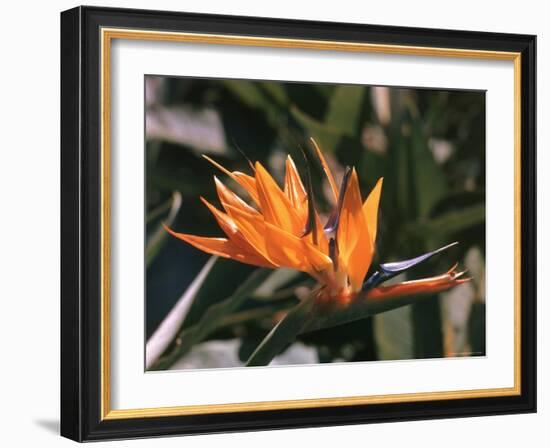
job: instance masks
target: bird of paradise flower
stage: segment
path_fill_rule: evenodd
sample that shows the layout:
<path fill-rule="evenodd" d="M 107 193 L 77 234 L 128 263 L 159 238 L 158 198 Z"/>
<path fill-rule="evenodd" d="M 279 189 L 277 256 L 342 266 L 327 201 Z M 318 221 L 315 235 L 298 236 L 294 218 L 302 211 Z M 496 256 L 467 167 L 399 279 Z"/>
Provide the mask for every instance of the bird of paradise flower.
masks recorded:
<path fill-rule="evenodd" d="M 413 259 L 400 262 L 382 264 L 377 272 L 364 283 L 374 255 L 378 220 L 378 209 L 383 181 L 381 177 L 364 202 L 361 198 L 357 173 L 354 168 L 347 168 L 339 189 L 318 145 L 312 140 L 318 156 L 326 174 L 336 206 L 323 227 L 316 209 L 309 173 L 305 188 L 291 156 L 287 155 L 284 188 L 282 190 L 261 163 L 257 162 L 253 165 L 254 177 L 238 171 L 231 172 L 208 157 L 204 157 L 246 190 L 256 207 L 251 206 L 222 183 L 218 178 L 214 178 L 219 199 L 225 211 L 221 211 L 201 196 L 202 201 L 212 213 L 226 236 L 222 238 L 205 237 L 175 232 L 167 228 L 172 235 L 205 252 L 256 266 L 271 268 L 286 267 L 306 272 L 318 281 L 321 286 L 318 293 L 319 297 L 344 301 L 351 300 L 360 292 L 369 289 L 371 295 L 382 296 L 440 292 L 468 280 L 460 278 L 465 272 L 457 272 L 455 266 L 445 274 L 420 280 L 404 282 L 385 289 L 377 288 L 381 283 L 455 244 L 450 245 Z"/>
<path fill-rule="evenodd" d="M 381 302 L 409 295 L 433 294 L 448 290 L 471 279 L 463 277 L 465 271 L 457 271 L 457 263 L 446 272 L 432 277 L 402 282 L 389 286 L 381 285 L 386 281 L 459 243 L 453 243 L 436 250 L 405 261 L 381 264 L 375 272 L 366 279 L 375 251 L 378 221 L 378 211 L 383 182 L 381 177 L 365 200 L 362 199 L 356 168 L 347 167 L 339 188 L 317 142 L 310 139 L 327 178 L 334 205 L 333 211 L 323 225 L 316 205 L 309 168 L 307 168 L 305 186 L 291 156 L 286 157 L 284 185 L 282 189 L 260 162 L 249 162 L 253 175 L 228 170 L 207 156 L 202 156 L 242 187 L 250 197 L 249 204 L 214 176 L 215 186 L 223 211 L 201 197 L 224 233 L 226 237 L 207 237 L 175 232 L 165 227 L 170 234 L 204 252 L 255 266 L 274 269 L 284 267 L 306 272 L 320 284 L 311 297 L 313 302 L 333 305 L 325 308 L 325 314 L 336 306 L 341 308 L 360 300 Z M 314 323 L 308 329 L 315 329 Z M 256 366 L 259 362 L 248 363 Z"/>

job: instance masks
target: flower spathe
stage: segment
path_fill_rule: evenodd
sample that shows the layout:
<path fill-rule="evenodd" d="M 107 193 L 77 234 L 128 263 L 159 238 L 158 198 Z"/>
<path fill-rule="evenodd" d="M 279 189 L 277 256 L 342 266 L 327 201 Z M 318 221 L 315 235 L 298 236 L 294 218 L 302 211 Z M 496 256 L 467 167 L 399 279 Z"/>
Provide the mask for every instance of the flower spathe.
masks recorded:
<path fill-rule="evenodd" d="M 326 174 L 335 205 L 333 213 L 324 227 L 315 206 L 315 201 L 308 172 L 306 188 L 290 155 L 286 157 L 284 185 L 282 189 L 259 161 L 251 165 L 253 169 L 252 175 L 237 171 L 229 171 L 208 157 L 204 157 L 242 187 L 250 196 L 250 205 L 214 176 L 217 193 L 222 209 L 216 207 L 201 196 L 202 201 L 213 215 L 225 236 L 221 237 L 207 237 L 175 232 L 165 228 L 174 236 L 205 252 L 256 266 L 271 268 L 285 267 L 308 273 L 321 284 L 320 293 L 325 298 L 349 299 L 360 292 L 374 255 L 378 218 L 378 211 L 383 181 L 381 177 L 364 201 L 361 195 L 358 176 L 354 168 L 348 169 L 339 188 L 319 147 L 312 138 L 317 155 Z M 458 278 L 463 273 L 448 272 L 445 280 L 424 284 L 428 288 L 436 283 L 438 291 L 447 289 L 464 280 Z M 390 295 L 403 295 L 411 287 L 417 294 L 423 287 L 421 279 L 414 282 L 404 282 L 401 291 L 398 284 L 385 292 Z M 384 288 L 375 288 L 370 294 L 379 295 Z"/>

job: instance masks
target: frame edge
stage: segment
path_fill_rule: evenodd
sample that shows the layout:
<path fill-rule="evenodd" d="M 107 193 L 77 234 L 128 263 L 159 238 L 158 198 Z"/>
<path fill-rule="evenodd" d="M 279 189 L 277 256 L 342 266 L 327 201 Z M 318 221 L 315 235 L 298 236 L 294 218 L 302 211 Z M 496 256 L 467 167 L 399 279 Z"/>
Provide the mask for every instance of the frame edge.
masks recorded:
<path fill-rule="evenodd" d="M 61 182 L 61 270 L 61 338 L 60 431 L 61 436 L 77 441 L 83 441 L 82 424 L 82 408 L 81 345 L 81 309 L 80 266 L 81 249 L 80 240 L 80 204 L 81 100 L 82 91 L 81 72 L 81 7 L 61 12 L 60 48 L 61 72 L 60 82 L 61 100 L 61 124 L 60 128 L 61 142 L 60 154 Z"/>

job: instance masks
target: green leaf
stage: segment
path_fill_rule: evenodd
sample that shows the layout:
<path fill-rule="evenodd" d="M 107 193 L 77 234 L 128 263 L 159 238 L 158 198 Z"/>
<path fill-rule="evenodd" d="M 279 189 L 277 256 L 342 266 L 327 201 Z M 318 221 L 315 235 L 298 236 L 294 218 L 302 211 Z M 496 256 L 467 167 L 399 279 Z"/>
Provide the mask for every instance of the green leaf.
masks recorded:
<path fill-rule="evenodd" d="M 344 324 L 382 313 L 405 306 L 420 302 L 424 298 L 430 296 L 415 295 L 378 299 L 366 299 L 364 294 L 356 297 L 348 303 L 335 302 L 328 302 L 316 303 L 307 322 L 301 330 L 302 333 L 328 328 Z"/>
<path fill-rule="evenodd" d="M 411 316 L 411 307 L 404 306 L 387 312 L 377 314 L 374 318 L 374 329 L 378 358 L 384 360 L 413 359 L 413 336 Z"/>
<path fill-rule="evenodd" d="M 422 123 L 419 119 L 413 119 L 411 123 L 411 148 L 410 169 L 413 174 L 413 181 L 416 194 L 416 215 L 419 217 L 427 217 L 435 204 L 446 194 L 448 189 L 445 175 L 441 166 L 436 163 L 433 154 L 428 145 L 427 137 L 425 136 Z"/>
<path fill-rule="evenodd" d="M 209 275 L 209 280 L 199 290 L 183 322 L 182 329 L 190 327 L 196 324 L 201 320 L 208 308 L 224 300 L 235 292 L 242 283 L 254 272 L 255 268 L 232 260 L 221 258 L 217 262 L 212 269 Z"/>
<path fill-rule="evenodd" d="M 429 236 L 430 238 L 441 237 L 454 234 L 476 225 L 482 224 L 485 220 L 485 204 L 484 203 L 460 209 L 462 210 L 451 211 L 432 219 L 420 220 L 407 226 L 406 231 L 413 235 L 420 237 L 425 236 Z"/>
<path fill-rule="evenodd" d="M 430 297 L 419 295 L 387 298 L 381 299 L 366 299 L 364 295 L 357 296 L 350 303 L 333 302 L 319 302 L 313 293 L 293 308 L 289 312 L 271 331 L 264 339 L 257 348 L 247 362 L 247 366 L 259 366 L 268 365 L 274 357 L 281 353 L 288 344 L 292 343 L 299 334 L 337 326 L 376 315 L 405 306 L 421 302 L 423 297 Z"/>
<path fill-rule="evenodd" d="M 196 344 L 202 341 L 210 334 L 219 327 L 224 318 L 237 310 L 258 287 L 268 278 L 272 271 L 267 269 L 256 269 L 248 278 L 230 297 L 209 307 L 197 324 L 183 330 L 177 337 L 177 342 L 170 351 L 155 364 L 152 366 L 152 370 L 164 370 L 170 366 L 178 359 L 186 354 Z"/>
<path fill-rule="evenodd" d="M 265 97 L 257 83 L 241 80 L 224 80 L 223 83 L 227 89 L 228 89 L 242 101 L 242 102 L 251 107 L 264 107 L 267 102 Z"/>
<path fill-rule="evenodd" d="M 443 168 L 436 162 L 428 143 L 422 120 L 406 110 L 401 118 L 390 126 L 388 130 L 388 138 L 390 142 L 388 168 L 391 172 L 387 174 L 388 183 L 384 186 L 391 190 L 398 214 L 405 221 L 428 217 L 437 202 L 443 198 L 448 192 L 448 186 Z"/>
<path fill-rule="evenodd" d="M 159 224 L 147 242 L 145 252 L 146 266 L 149 266 L 166 241 L 168 234 L 160 222 Z M 174 221 L 181 206 L 182 200 L 181 194 L 177 191 L 173 193 L 169 213 L 163 223 L 170 227 Z"/>
<path fill-rule="evenodd" d="M 349 136 L 355 136 L 359 135 L 360 129 L 360 118 L 365 92 L 364 86 L 356 85 L 340 85 L 335 90 L 330 99 L 329 109 L 325 118 L 325 124 L 330 127 L 337 129 L 341 134 Z"/>
<path fill-rule="evenodd" d="M 411 312 L 413 324 L 414 358 L 439 358 L 443 356 L 443 348 L 441 310 L 440 302 L 437 295 L 426 296 L 433 300 L 426 300 L 422 302 L 416 303 L 411 307 Z"/>
<path fill-rule="evenodd" d="M 151 223 L 155 221 L 170 210 L 173 201 L 173 197 L 172 197 L 167 200 L 161 204 L 154 208 L 154 209 L 147 213 L 146 218 L 146 223 Z"/>
<path fill-rule="evenodd" d="M 198 293 L 211 272 L 213 267 L 218 259 L 218 257 L 213 256 L 208 261 L 164 319 L 147 342 L 146 347 L 146 369 L 152 366 L 168 347 L 175 337 L 180 328 L 191 305 L 195 299 Z"/>
<path fill-rule="evenodd" d="M 386 193 L 390 192 L 392 200 L 393 225 L 397 226 L 401 219 L 405 221 L 416 218 L 415 213 L 415 197 L 412 179 L 412 174 L 409 169 L 411 164 L 410 160 L 412 156 L 410 147 L 401 132 L 400 127 L 396 124 L 389 129 L 389 141 L 395 142 L 389 146 L 389 153 L 386 178 L 388 180 L 384 186 Z"/>
<path fill-rule="evenodd" d="M 256 291 L 254 296 L 258 299 L 266 299 L 270 297 L 274 292 L 291 282 L 301 275 L 300 272 L 292 269 L 284 268 L 279 268 L 274 270 L 272 274 Z"/>
<path fill-rule="evenodd" d="M 293 118 L 313 137 L 317 140 L 320 145 L 323 152 L 334 152 L 342 135 L 340 131 L 336 128 L 319 121 L 300 110 L 295 106 L 291 106 L 290 111 Z"/>
<path fill-rule="evenodd" d="M 255 350 L 246 363 L 247 366 L 261 366 L 269 364 L 273 358 L 281 353 L 287 345 L 293 341 L 303 328 L 310 315 L 315 299 L 315 295 L 311 294 L 310 296 L 302 301 L 288 312 L 288 313 L 269 333 Z"/>
<path fill-rule="evenodd" d="M 289 100 L 285 89 L 283 84 L 279 82 L 267 81 L 259 83 L 260 88 L 266 91 L 269 95 L 279 106 L 283 107 L 287 107 Z"/>
<path fill-rule="evenodd" d="M 330 97 L 328 108 L 324 121 L 320 121 L 307 114 L 294 105 L 290 107 L 290 112 L 294 119 L 312 135 L 319 143 L 323 151 L 330 152 L 334 152 L 343 136 L 356 138 L 360 133 L 360 119 L 365 92 L 364 86 L 346 85 L 342 85 L 335 88 Z"/>
<path fill-rule="evenodd" d="M 266 89 L 262 89 L 260 83 L 240 80 L 225 80 L 223 82 L 225 86 L 245 104 L 249 107 L 263 111 L 270 122 L 275 125 L 279 122 L 281 114 L 281 110 L 270 96 L 270 94 L 277 96 L 282 99 L 280 90 L 275 87 L 267 87 Z"/>
<path fill-rule="evenodd" d="M 256 110 L 263 115 L 271 127 L 279 133 L 279 137 L 283 140 L 295 141 L 287 122 L 288 120 L 289 99 L 286 91 L 281 83 L 271 82 L 257 82 L 238 80 L 225 80 L 223 83 L 225 87 L 241 100 L 242 104 Z M 245 126 L 244 132 L 250 132 Z"/>

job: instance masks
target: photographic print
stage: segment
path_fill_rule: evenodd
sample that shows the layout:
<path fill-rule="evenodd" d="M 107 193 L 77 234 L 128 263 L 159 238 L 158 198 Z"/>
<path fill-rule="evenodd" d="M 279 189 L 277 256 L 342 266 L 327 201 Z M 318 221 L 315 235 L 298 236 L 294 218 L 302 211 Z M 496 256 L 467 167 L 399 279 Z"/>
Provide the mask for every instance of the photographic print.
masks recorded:
<path fill-rule="evenodd" d="M 486 356 L 485 347 L 485 92 L 480 90 L 446 90 L 363 85 L 181 77 L 145 75 L 145 174 L 146 370 L 183 370 Z"/>

